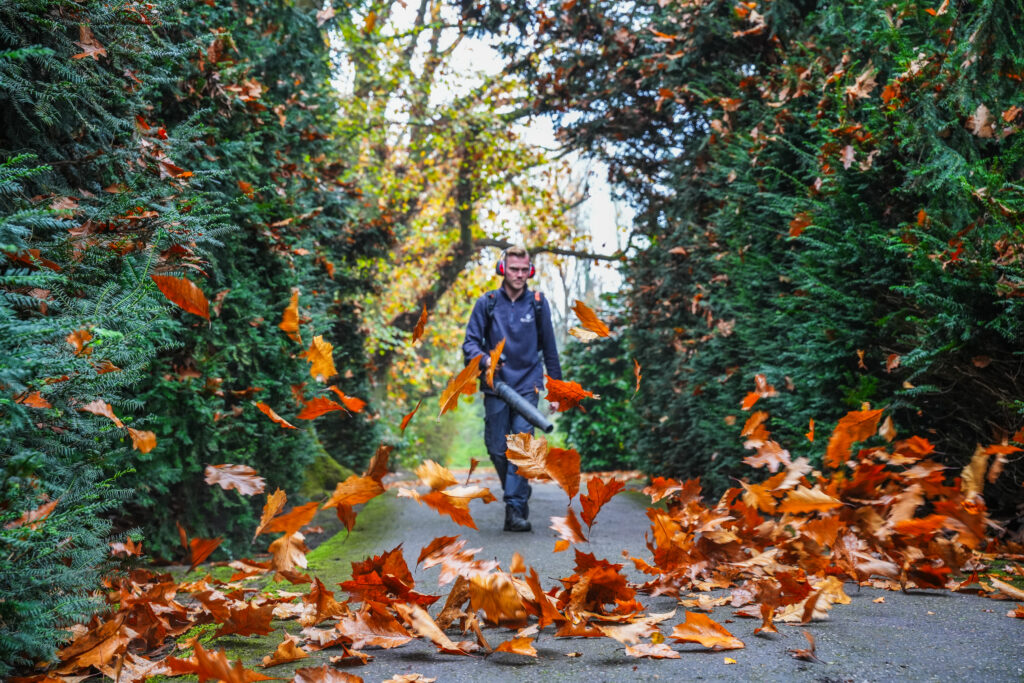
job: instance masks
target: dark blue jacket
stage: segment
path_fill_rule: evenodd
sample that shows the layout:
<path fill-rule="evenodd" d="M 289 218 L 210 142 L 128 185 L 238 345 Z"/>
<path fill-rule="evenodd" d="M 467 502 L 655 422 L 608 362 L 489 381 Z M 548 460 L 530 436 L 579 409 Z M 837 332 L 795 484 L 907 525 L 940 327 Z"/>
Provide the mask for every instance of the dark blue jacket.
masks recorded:
<path fill-rule="evenodd" d="M 505 362 L 495 374 L 495 380 L 504 381 L 523 396 L 530 396 L 544 388 L 544 371 L 553 378 L 561 381 L 562 377 L 549 305 L 545 297 L 540 298 L 540 320 L 535 319 L 535 294 L 527 288 L 515 301 L 511 300 L 503 288 L 482 295 L 476 302 L 467 327 L 463 347 L 464 357 L 467 364 L 477 355 L 488 354 L 502 339 L 506 339 L 504 348 Z M 488 325 L 488 299 L 493 296 L 494 300 L 493 314 Z M 480 386 L 486 393 L 492 393 L 483 378 Z"/>

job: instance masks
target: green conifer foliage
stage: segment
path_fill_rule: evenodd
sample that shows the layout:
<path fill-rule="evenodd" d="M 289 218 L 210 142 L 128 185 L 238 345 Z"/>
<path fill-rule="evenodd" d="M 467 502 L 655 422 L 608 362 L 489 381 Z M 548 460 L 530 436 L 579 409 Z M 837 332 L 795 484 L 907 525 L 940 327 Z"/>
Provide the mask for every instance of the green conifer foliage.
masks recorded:
<path fill-rule="evenodd" d="M 195 535 L 236 532 L 223 549 L 232 554 L 246 545 L 256 501 L 202 483 L 205 465 L 228 463 L 256 465 L 269 486 L 297 491 L 305 464 L 317 453 L 318 428 L 348 448 L 331 453 L 341 461 L 358 465 L 373 443 L 372 423 L 364 416 L 327 415 L 314 427 L 297 419 L 292 387 L 305 383 L 305 396 L 322 393 L 300 353 L 318 333 L 335 345 L 336 382 L 348 395 L 365 395 L 361 332 L 352 301 L 366 286 L 359 264 L 391 240 L 387 222 L 370 220 L 345 181 L 347 140 L 336 138 L 328 49 L 314 8 L 275 3 L 148 3 L 144 5 L 17 0 L 0 6 L 0 413 L 0 675 L 47 657 L 68 635 L 67 624 L 87 618 L 112 541 L 135 529 L 149 552 L 177 559 L 175 521 Z M 151 276 L 185 277 L 202 290 L 209 301 L 209 320 L 174 306 L 157 288 Z M 300 291 L 301 346 L 277 327 L 294 287 Z M 286 431 L 256 410 L 252 401 L 264 401 L 300 428 Z M 131 429 L 155 433 L 155 449 L 133 448 Z"/>

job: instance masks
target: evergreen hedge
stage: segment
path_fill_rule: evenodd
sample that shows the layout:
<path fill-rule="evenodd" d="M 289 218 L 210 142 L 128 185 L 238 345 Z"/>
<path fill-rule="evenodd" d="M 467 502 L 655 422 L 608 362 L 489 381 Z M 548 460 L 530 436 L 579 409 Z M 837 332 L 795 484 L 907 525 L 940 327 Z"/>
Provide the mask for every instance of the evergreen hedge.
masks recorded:
<path fill-rule="evenodd" d="M 0 449 L 0 675 L 51 655 L 71 621 L 84 621 L 95 606 L 89 597 L 109 556 L 108 541 L 141 531 L 147 551 L 177 558 L 175 521 L 194 535 L 229 534 L 223 550 L 237 553 L 249 534 L 235 533 L 261 504 L 201 483 L 206 464 L 253 464 L 275 486 L 296 492 L 306 465 L 323 443 L 347 445 L 331 453 L 346 464 L 359 465 L 374 438 L 369 419 L 328 415 L 313 426 L 284 431 L 251 404 L 261 399 L 291 421 L 298 409 L 290 386 L 303 384 L 306 398 L 324 392 L 298 354 L 304 349 L 276 327 L 295 287 L 299 289 L 304 346 L 315 333 L 334 343 L 339 386 L 349 395 L 366 395 L 361 332 L 352 300 L 368 286 L 359 265 L 389 243 L 390 228 L 348 188 L 345 162 L 356 142 L 335 127 L 328 47 L 314 6 L 269 2 L 164 2 L 118 5 L 95 2 L 16 0 L 0 5 L 0 271 Z M 210 321 L 172 306 L 149 277 L 156 274 L 189 278 L 210 301 Z M 128 428 L 156 433 L 155 450 L 133 450 Z M 121 423 L 93 412 L 106 404 Z"/>

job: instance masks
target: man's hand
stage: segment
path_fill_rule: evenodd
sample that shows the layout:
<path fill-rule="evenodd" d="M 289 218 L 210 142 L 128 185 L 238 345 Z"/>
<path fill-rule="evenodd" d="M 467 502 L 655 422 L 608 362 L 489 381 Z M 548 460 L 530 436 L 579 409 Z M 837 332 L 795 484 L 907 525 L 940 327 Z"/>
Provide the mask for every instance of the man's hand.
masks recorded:
<path fill-rule="evenodd" d="M 560 405 L 561 404 L 557 401 L 552 401 L 548 403 L 550 407 L 554 412 L 558 412 Z"/>

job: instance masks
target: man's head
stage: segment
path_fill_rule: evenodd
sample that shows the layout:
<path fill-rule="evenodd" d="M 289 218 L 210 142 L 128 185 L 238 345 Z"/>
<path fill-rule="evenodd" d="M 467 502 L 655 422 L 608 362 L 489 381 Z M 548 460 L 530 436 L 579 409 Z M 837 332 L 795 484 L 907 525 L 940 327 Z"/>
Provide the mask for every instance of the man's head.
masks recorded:
<path fill-rule="evenodd" d="M 524 247 L 518 245 L 507 248 L 498 264 L 498 271 L 504 278 L 503 286 L 512 294 L 518 294 L 525 288 L 526 282 L 534 273 L 529 253 Z"/>

